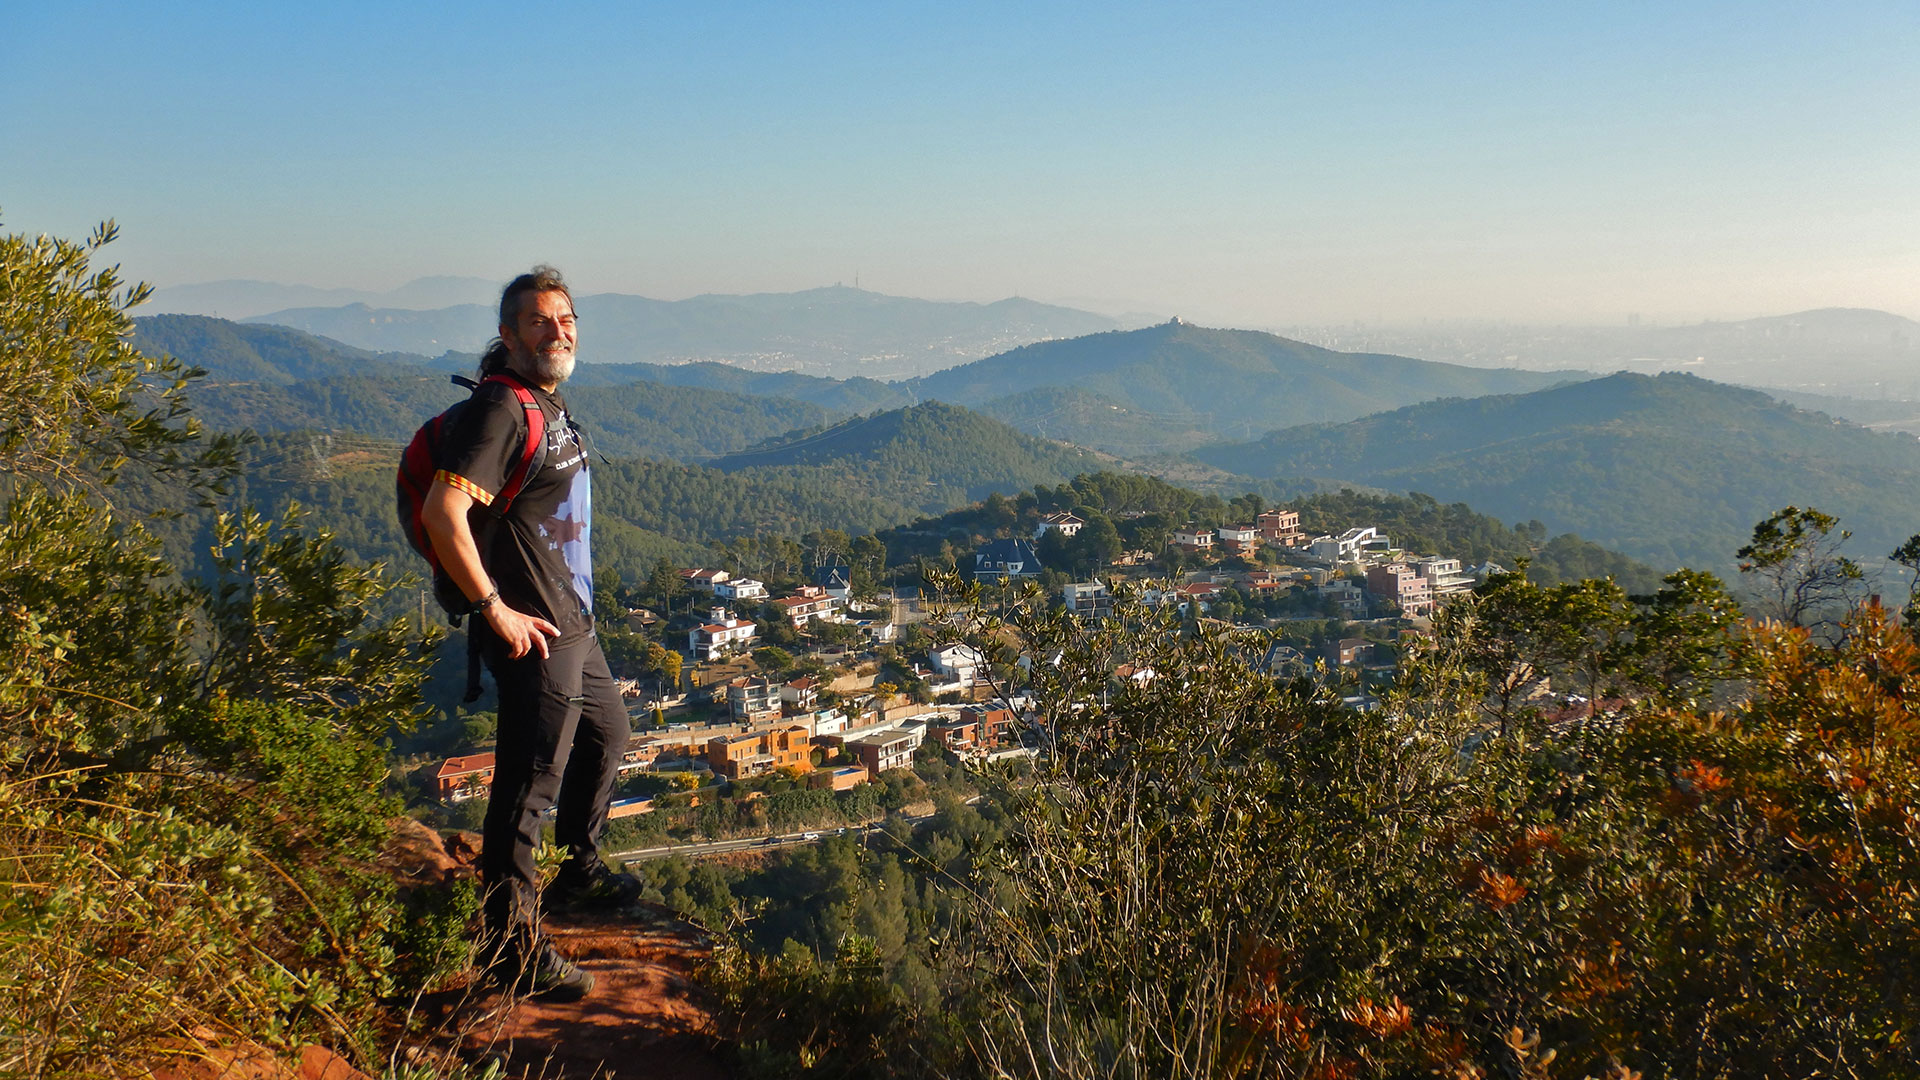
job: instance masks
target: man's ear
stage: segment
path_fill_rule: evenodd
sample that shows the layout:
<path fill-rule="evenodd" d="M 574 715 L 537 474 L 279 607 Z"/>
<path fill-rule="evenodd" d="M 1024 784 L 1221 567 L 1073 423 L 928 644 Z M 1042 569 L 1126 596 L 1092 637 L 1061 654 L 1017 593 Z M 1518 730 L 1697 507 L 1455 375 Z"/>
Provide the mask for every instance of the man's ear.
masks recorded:
<path fill-rule="evenodd" d="M 513 328 L 504 323 L 499 325 L 498 330 L 498 335 L 503 343 L 511 347 L 518 345 L 517 336 Z"/>

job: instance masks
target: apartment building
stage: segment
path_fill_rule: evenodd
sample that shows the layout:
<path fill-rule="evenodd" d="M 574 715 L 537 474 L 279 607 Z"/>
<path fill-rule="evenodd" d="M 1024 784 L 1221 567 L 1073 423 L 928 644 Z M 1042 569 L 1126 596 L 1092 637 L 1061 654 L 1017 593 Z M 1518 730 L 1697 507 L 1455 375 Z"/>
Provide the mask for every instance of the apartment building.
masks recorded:
<path fill-rule="evenodd" d="M 1062 593 L 1067 613 L 1089 619 L 1102 619 L 1111 613 L 1112 597 L 1105 582 L 1090 582 L 1070 583 L 1063 586 Z"/>
<path fill-rule="evenodd" d="M 1430 614 L 1433 606 L 1433 594 L 1430 582 L 1413 567 L 1404 563 L 1392 563 L 1370 567 L 1367 573 L 1367 592 L 1380 599 L 1394 603 L 1404 615 L 1419 617 Z"/>
<path fill-rule="evenodd" d="M 921 738 L 910 732 L 896 729 L 874 733 L 846 744 L 848 749 L 871 775 L 877 776 L 882 771 L 910 766 Z"/>
<path fill-rule="evenodd" d="M 1471 591 L 1475 584 L 1473 576 L 1464 570 L 1459 559 L 1435 556 L 1418 560 L 1414 564 L 1418 573 L 1427 580 L 1435 601 L 1440 601 L 1457 594 Z"/>
<path fill-rule="evenodd" d="M 727 682 L 727 700 L 731 717 L 737 722 L 760 723 L 779 717 L 782 711 L 782 685 L 764 676 L 742 676 Z"/>
<path fill-rule="evenodd" d="M 1309 538 L 1299 528 L 1300 514 L 1296 511 L 1276 509 L 1261 513 L 1257 516 L 1255 524 L 1261 538 L 1268 543 L 1288 548 L 1304 546 Z"/>
<path fill-rule="evenodd" d="M 707 743 L 707 762 L 714 772 L 729 779 L 741 779 L 784 768 L 806 771 L 810 768 L 811 736 L 805 725 L 791 726 L 763 731 L 715 736 Z"/>
<path fill-rule="evenodd" d="M 1324 536 L 1314 539 L 1309 547 L 1310 554 L 1335 566 L 1381 558 L 1392 550 L 1390 538 L 1380 533 L 1373 527 L 1361 527 L 1346 530 L 1338 536 Z"/>

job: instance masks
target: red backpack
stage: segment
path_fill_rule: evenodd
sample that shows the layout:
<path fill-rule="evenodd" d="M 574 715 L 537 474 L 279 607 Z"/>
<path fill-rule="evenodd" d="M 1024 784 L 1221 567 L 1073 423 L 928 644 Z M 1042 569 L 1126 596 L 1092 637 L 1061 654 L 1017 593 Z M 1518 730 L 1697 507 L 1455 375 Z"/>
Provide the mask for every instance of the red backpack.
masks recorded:
<path fill-rule="evenodd" d="M 442 442 L 461 411 L 472 404 L 472 397 L 457 403 L 423 424 L 403 451 L 396 476 L 398 519 L 410 545 L 427 561 L 432 569 L 434 596 L 455 627 L 472 609 L 472 602 L 453 584 L 437 556 L 423 520 L 422 509 L 439 467 L 438 462 Z M 510 472 L 501 490 L 486 508 L 489 523 L 499 521 L 544 462 L 546 419 L 530 388 L 515 375 L 495 373 L 477 382 L 455 374 L 450 380 L 477 393 L 485 385 L 495 382 L 509 387 L 521 404 L 526 423 L 524 448 L 517 465 Z"/>

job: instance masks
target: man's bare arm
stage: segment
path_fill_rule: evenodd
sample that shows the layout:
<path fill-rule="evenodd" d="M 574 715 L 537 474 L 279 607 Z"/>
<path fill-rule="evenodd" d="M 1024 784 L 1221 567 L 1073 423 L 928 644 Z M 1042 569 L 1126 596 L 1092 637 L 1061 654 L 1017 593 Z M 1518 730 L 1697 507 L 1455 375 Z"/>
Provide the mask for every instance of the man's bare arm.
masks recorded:
<path fill-rule="evenodd" d="M 467 517 L 475 501 L 471 495 L 452 486 L 443 479 L 436 479 L 422 507 L 422 519 L 441 564 L 454 583 L 470 600 L 478 601 L 494 593 L 495 587 L 483 565 Z M 559 629 L 547 620 L 512 609 L 498 599 L 481 613 L 507 647 L 511 658 L 519 659 L 531 650 L 546 658 L 549 654 L 547 638 L 559 636 Z"/>

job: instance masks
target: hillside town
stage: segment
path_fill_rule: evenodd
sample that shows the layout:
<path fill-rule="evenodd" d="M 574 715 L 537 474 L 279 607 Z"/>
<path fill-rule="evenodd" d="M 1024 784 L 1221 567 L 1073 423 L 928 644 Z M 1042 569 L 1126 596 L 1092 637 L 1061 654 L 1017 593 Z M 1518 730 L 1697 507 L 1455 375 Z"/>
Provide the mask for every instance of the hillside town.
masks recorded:
<path fill-rule="evenodd" d="M 641 643 L 644 650 L 608 649 L 634 728 L 620 775 L 635 792 L 689 791 L 770 777 L 839 793 L 909 767 L 924 746 L 976 762 L 1034 755 L 1045 743 L 1007 671 L 997 675 L 970 645 L 939 643 L 941 626 L 916 585 L 880 586 L 841 557 L 829 557 L 786 588 L 717 566 L 673 567 L 655 583 L 672 612 L 630 606 L 608 638 Z M 1188 628 L 1251 628 L 1272 632 L 1264 668 L 1275 676 L 1347 677 L 1360 688 L 1349 700 L 1365 706 L 1368 686 L 1390 677 L 1400 633 L 1422 627 L 1437 608 L 1504 568 L 1491 562 L 1471 566 L 1443 553 L 1408 551 L 1371 524 L 1317 536 L 1301 529 L 1299 511 L 1274 507 L 1232 524 L 1174 526 L 1161 551 L 1122 550 L 1096 572 L 1076 580 L 1048 567 L 1040 552 L 1079 537 L 1089 520 L 1070 511 L 1035 512 L 1033 524 L 981 542 L 957 566 L 988 591 L 1051 581 L 1050 602 L 1078 621 L 1109 618 L 1117 590 L 1128 589 L 1149 609 L 1169 609 Z M 494 768 L 492 754 L 481 743 L 422 771 L 431 796 L 451 806 L 484 796 Z M 655 800 L 639 795 L 616 800 L 613 817 L 648 813 Z"/>

